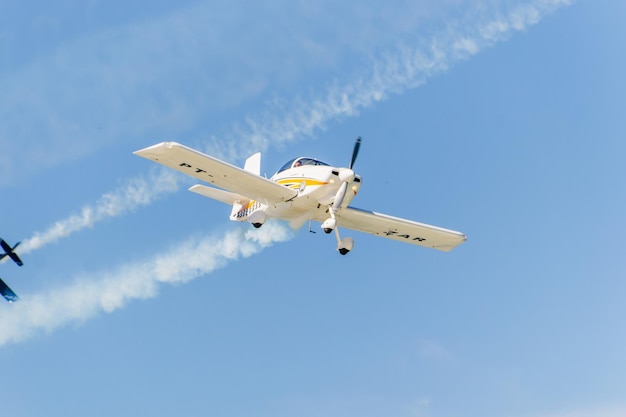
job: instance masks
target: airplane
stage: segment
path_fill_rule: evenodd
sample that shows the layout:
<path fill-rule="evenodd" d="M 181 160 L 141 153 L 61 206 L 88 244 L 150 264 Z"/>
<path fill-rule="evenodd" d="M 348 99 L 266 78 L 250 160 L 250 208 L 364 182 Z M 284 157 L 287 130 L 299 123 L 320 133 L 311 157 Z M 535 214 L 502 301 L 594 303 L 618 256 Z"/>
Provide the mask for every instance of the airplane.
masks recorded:
<path fill-rule="evenodd" d="M 2 239 L 0 237 L 0 245 L 5 252 L 5 253 L 0 255 L 0 260 L 8 255 L 18 266 L 23 266 L 23 262 L 19 257 L 14 251 L 18 246 L 21 243 L 19 242 L 12 247 Z M 10 303 L 14 302 L 19 300 L 19 298 L 8 286 L 0 277 L 0 294 Z"/>
<path fill-rule="evenodd" d="M 261 153 L 255 153 L 246 160 L 243 169 L 175 142 L 162 142 L 134 152 L 137 155 L 184 173 L 211 185 L 195 184 L 188 190 L 232 206 L 229 220 L 242 222 L 247 221 L 258 229 L 269 219 L 280 219 L 288 221 L 293 229 L 299 229 L 308 221 L 320 222 L 322 230 L 328 234 L 335 232 L 338 252 L 344 256 L 353 249 L 354 239 L 340 236 L 339 227 L 351 229 L 398 241 L 448 252 L 468 239 L 463 233 L 367 210 L 356 208 L 349 205 L 360 189 L 363 180 L 353 169 L 361 144 L 360 136 L 356 141 L 348 167 L 335 167 L 314 158 L 300 157 L 288 161 L 269 179 L 260 175 Z"/>
<path fill-rule="evenodd" d="M 1 260 L 8 255 L 18 266 L 23 266 L 23 263 L 19 257 L 14 251 L 20 244 L 21 242 L 16 243 L 13 247 L 12 247 L 2 239 L 0 237 L 0 245 L 5 252 L 4 254 L 0 254 L 0 260 Z"/>
<path fill-rule="evenodd" d="M 0 294 L 10 303 L 14 302 L 19 300 L 19 298 L 7 285 L 0 277 Z"/>

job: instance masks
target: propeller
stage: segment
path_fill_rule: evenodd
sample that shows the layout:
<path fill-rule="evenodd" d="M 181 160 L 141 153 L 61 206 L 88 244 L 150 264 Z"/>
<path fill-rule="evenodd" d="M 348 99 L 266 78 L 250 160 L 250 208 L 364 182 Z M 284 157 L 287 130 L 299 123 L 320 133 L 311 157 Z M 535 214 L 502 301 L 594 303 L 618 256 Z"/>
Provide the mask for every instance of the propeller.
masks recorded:
<path fill-rule="evenodd" d="M 350 164 L 348 169 L 341 169 L 339 172 L 339 177 L 343 182 L 336 194 L 333 205 L 333 211 L 337 212 L 336 211 L 340 208 L 346 193 L 349 182 L 353 181 L 355 176 L 354 172 L 352 169 L 356 160 L 361 144 L 361 137 L 357 137 L 353 150 L 351 159 Z"/>
<path fill-rule="evenodd" d="M 349 167 L 351 170 L 353 167 L 358 154 L 361 144 L 361 137 L 358 137 L 356 140 L 352 155 L 351 161 Z"/>

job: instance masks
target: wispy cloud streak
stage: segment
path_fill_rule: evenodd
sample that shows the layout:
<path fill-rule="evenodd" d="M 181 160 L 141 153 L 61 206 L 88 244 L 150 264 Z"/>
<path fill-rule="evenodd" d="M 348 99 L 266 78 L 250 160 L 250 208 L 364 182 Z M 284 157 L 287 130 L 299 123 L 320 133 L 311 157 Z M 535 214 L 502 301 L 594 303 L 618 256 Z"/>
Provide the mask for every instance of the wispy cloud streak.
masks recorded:
<path fill-rule="evenodd" d="M 235 132 L 239 139 L 228 144 L 227 148 L 222 147 L 220 151 L 233 157 L 241 153 L 242 148 L 249 148 L 251 143 L 257 149 L 266 149 L 269 144 L 277 144 L 289 142 L 305 136 L 311 136 L 319 129 L 323 129 L 328 122 L 339 118 L 357 116 L 359 112 L 387 99 L 392 95 L 399 94 L 422 85 L 430 78 L 446 71 L 453 65 L 467 59 L 483 50 L 509 38 L 513 33 L 526 30 L 560 8 L 572 4 L 573 0 L 538 0 L 518 5 L 507 12 L 494 12 L 488 17 L 476 20 L 461 20 L 448 23 L 447 30 L 430 38 L 417 40 L 413 46 L 398 47 L 395 52 L 386 54 L 373 61 L 369 74 L 352 77 L 353 81 L 342 84 L 338 83 L 327 89 L 324 95 L 307 99 L 297 99 L 290 102 L 278 101 L 265 113 L 248 118 L 243 126 L 236 127 Z M 241 144 L 237 149 L 234 144 Z M 221 148 L 214 143 L 213 147 Z"/>
<path fill-rule="evenodd" d="M 240 228 L 226 232 L 222 237 L 210 236 L 202 238 L 193 238 L 164 253 L 147 260 L 122 266 L 112 272 L 95 273 L 82 279 L 77 279 L 75 283 L 64 288 L 57 288 L 49 293 L 23 296 L 22 300 L 4 311 L 0 325 L 0 346 L 23 341 L 41 332 L 50 332 L 62 326 L 73 323 L 80 323 L 101 313 L 110 313 L 125 306 L 129 302 L 136 299 L 147 299 L 157 296 L 161 283 L 176 284 L 184 283 L 214 271 L 232 261 L 251 256 L 276 242 L 284 241 L 292 237 L 292 233 L 288 227 L 276 222 L 269 222 L 260 229 L 252 229 L 245 231 Z"/>

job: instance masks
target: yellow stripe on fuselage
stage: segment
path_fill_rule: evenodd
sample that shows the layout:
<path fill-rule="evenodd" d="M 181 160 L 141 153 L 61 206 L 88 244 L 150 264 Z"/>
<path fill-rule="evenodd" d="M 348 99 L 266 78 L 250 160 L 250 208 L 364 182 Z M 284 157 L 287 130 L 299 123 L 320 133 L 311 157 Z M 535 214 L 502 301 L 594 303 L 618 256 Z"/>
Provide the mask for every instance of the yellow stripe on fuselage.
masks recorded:
<path fill-rule="evenodd" d="M 286 186 L 290 188 L 300 188 L 303 182 L 305 183 L 305 186 L 319 186 L 328 184 L 328 182 L 321 181 L 317 180 L 298 177 L 294 177 L 290 178 L 286 178 L 275 181 L 279 184 Z"/>
<path fill-rule="evenodd" d="M 260 204 L 255 200 L 250 200 L 248 204 L 238 211 L 241 212 L 251 209 L 256 204 Z"/>

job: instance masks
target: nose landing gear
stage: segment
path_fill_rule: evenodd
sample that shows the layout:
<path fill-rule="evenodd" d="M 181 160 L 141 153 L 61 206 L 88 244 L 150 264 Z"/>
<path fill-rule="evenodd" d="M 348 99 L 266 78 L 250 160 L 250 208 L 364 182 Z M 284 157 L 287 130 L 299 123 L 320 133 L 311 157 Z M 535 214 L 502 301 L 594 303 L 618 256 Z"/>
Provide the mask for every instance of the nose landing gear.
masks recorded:
<path fill-rule="evenodd" d="M 354 245 L 354 240 L 349 237 L 341 239 L 337 226 L 337 222 L 335 216 L 333 208 L 330 206 L 328 211 L 331 217 L 324 221 L 321 227 L 325 233 L 329 234 L 334 230 L 336 235 L 337 243 L 337 250 L 341 255 L 345 255 L 351 251 Z"/>

